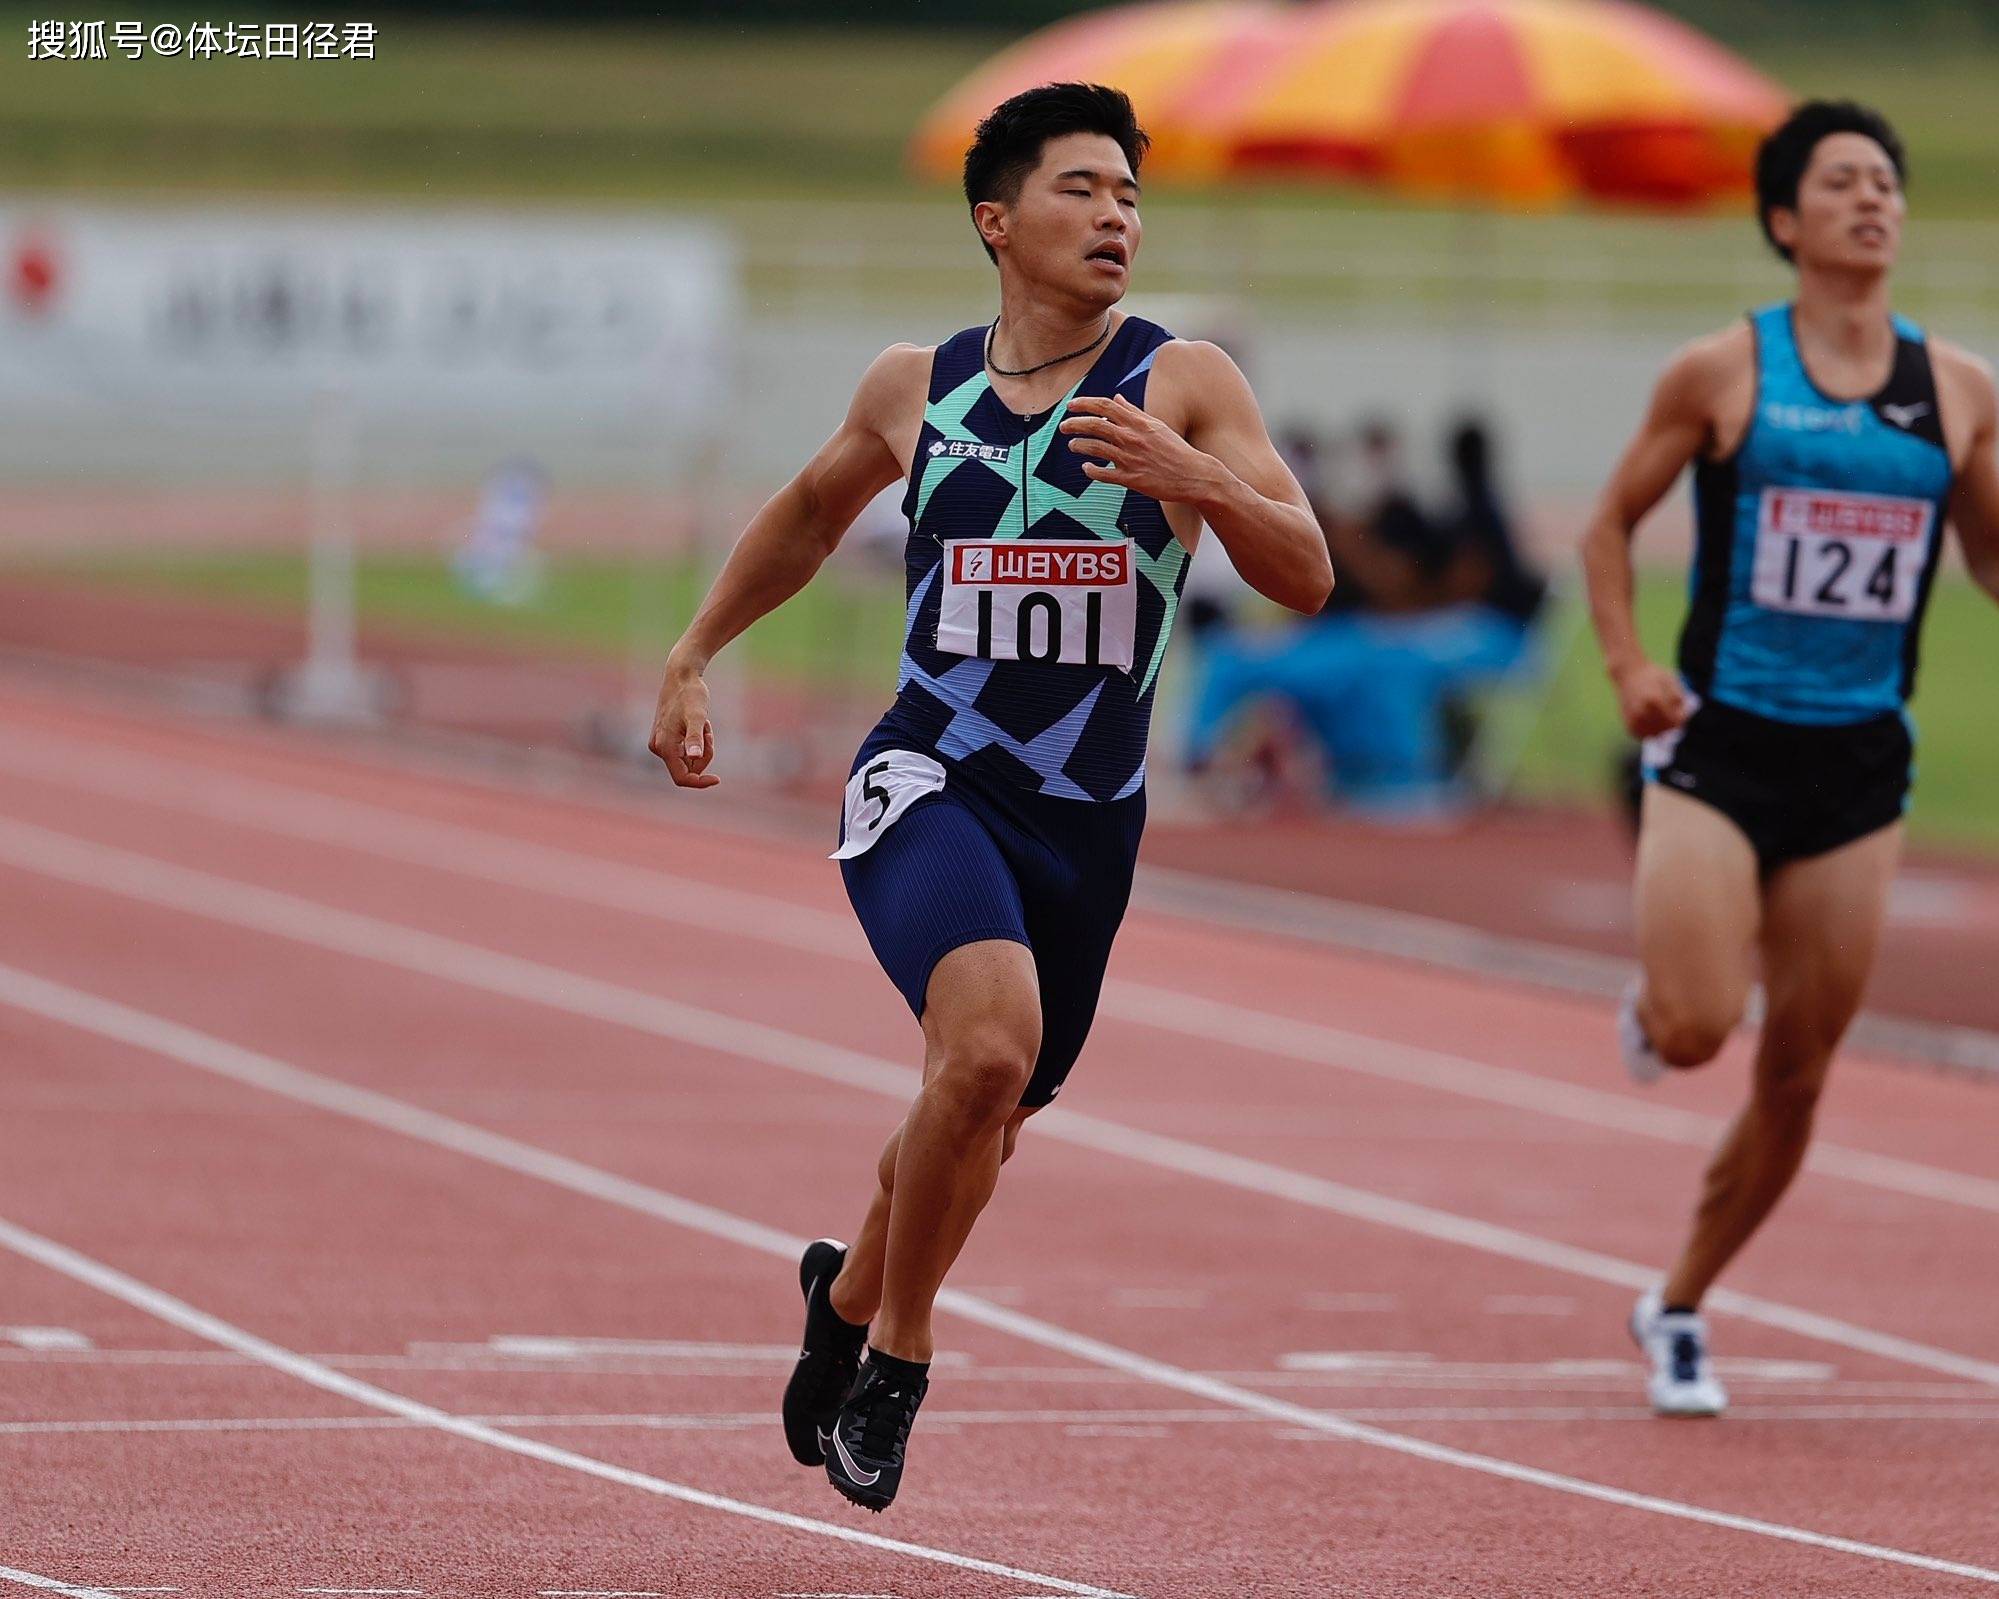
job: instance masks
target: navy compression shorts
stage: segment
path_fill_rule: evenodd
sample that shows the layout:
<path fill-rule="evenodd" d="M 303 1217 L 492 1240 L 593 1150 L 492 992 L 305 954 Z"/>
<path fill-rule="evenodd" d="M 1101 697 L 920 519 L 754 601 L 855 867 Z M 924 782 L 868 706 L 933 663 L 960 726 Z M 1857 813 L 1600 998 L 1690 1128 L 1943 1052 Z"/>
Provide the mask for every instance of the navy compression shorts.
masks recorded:
<path fill-rule="evenodd" d="M 1144 789 L 1124 799 L 1100 802 L 1048 796 L 973 775 L 954 762 L 913 750 L 908 736 L 885 726 L 866 739 L 854 765 L 843 849 L 864 830 L 872 834 L 861 852 L 840 860 L 847 891 L 876 957 L 920 1021 L 932 971 L 945 954 L 968 943 L 1001 938 L 1024 944 L 1035 959 L 1042 1015 L 1042 1045 L 1021 1107 L 1040 1108 L 1054 1100 L 1090 1032 L 1111 947 L 1127 906 L 1145 811 Z"/>

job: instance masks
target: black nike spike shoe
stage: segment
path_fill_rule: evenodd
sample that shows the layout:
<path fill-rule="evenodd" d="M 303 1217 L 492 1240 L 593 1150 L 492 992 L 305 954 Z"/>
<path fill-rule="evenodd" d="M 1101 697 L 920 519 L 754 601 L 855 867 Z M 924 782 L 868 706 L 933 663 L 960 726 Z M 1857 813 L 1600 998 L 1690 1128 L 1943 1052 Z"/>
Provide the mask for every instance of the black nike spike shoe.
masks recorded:
<path fill-rule="evenodd" d="M 820 1239 L 809 1245 L 801 1258 L 800 1281 L 807 1309 L 800 1354 L 783 1396 L 782 1417 L 787 1443 L 794 1458 L 805 1466 L 818 1466 L 826 1460 L 821 1438 L 829 1434 L 841 1404 L 855 1382 L 867 1329 L 844 1322 L 830 1306 L 830 1287 L 845 1262 L 847 1246 L 833 1239 Z"/>
<path fill-rule="evenodd" d="M 927 1364 L 906 1362 L 871 1351 L 853 1391 L 841 1407 L 831 1429 L 824 1437 L 827 1478 L 851 1502 L 878 1513 L 894 1501 L 903 1471 L 909 1432 L 927 1388 Z"/>

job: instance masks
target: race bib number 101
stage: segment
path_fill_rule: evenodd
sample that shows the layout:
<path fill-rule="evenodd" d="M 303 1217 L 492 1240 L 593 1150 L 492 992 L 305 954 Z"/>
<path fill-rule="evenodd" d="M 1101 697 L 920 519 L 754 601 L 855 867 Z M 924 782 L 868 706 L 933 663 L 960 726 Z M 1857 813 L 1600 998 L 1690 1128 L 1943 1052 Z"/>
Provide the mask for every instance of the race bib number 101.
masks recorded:
<path fill-rule="evenodd" d="M 944 545 L 943 584 L 936 641 L 939 650 L 987 659 L 1106 666 L 1129 671 L 1134 659 L 1137 609 L 1135 571 L 1128 539 L 1103 541 L 960 540 Z"/>
<path fill-rule="evenodd" d="M 1906 622 L 1913 614 L 1923 569 L 1927 562 L 1934 507 L 1928 500 L 1797 488 L 1769 488 L 1760 499 L 1751 598 L 1764 608 L 1797 614 L 1883 622 Z"/>

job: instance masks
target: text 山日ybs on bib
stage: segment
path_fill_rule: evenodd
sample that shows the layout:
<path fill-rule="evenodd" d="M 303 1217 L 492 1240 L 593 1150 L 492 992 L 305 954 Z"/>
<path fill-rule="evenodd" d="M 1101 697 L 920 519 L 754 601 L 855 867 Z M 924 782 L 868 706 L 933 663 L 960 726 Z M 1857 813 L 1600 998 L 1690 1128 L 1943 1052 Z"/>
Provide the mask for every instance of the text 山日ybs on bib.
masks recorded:
<path fill-rule="evenodd" d="M 1134 660 L 1137 616 L 1136 575 L 1128 538 L 1102 541 L 960 540 L 946 543 L 936 645 L 942 651 L 988 659 L 1109 667 L 1129 672 Z"/>

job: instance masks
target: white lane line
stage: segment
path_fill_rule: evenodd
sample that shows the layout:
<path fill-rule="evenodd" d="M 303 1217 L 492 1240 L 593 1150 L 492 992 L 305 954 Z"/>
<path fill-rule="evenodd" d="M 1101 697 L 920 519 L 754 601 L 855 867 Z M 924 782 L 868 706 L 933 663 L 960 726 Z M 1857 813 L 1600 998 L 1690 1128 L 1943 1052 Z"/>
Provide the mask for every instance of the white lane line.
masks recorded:
<path fill-rule="evenodd" d="M 1576 1314 L 1579 1308 L 1577 1300 L 1564 1296 L 1528 1295 L 1491 1295 L 1483 1300 L 1482 1308 L 1486 1313 L 1496 1315 L 1565 1317 Z"/>
<path fill-rule="evenodd" d="M 0 1340 L 30 1351 L 84 1351 L 93 1348 L 91 1339 L 68 1328 L 29 1326 L 0 1326 Z"/>
<path fill-rule="evenodd" d="M 279 1417 L 119 1419 L 0 1422 L 0 1436 L 68 1436 L 197 1433 L 382 1431 L 419 1428 L 426 1424 L 384 1414 L 343 1417 Z M 1260 1419 L 1234 1410 L 1186 1409 L 924 1411 L 926 1426 L 1158 1426 L 1262 1424 Z M 464 1415 L 463 1419 L 515 1431 L 611 1430 L 725 1432 L 767 1429 L 768 1411 L 696 1414 L 634 1413 Z M 1435 1405 L 1340 1405 L 1338 1413 L 1350 1419 L 1388 1422 L 1634 1420 L 1653 1418 L 1650 1408 L 1628 1404 L 1499 1406 Z M 1927 1404 L 1744 1404 L 1738 1401 L 1729 1407 L 1730 1421 L 1935 1421 L 1977 1423 L 1999 1421 L 1999 1405 L 1932 1402 Z"/>
<path fill-rule="evenodd" d="M 1358 1292 L 1311 1292 L 1300 1295 L 1300 1304 L 1307 1309 L 1336 1313 L 1385 1312 L 1396 1310 L 1400 1303 L 1399 1295 L 1385 1293 Z"/>
<path fill-rule="evenodd" d="M 789 901 L 423 818 L 392 808 L 330 797 L 287 785 L 227 776 L 195 763 L 134 755 L 111 756 L 76 741 L 43 736 L 59 753 L 31 752 L 16 738 L 0 749 L 0 769 L 48 782 L 579 902 L 860 963 L 872 960 L 852 920 Z M 1114 978 L 1105 984 L 1101 1010 L 1120 1021 L 1668 1142 L 1710 1149 L 1726 1129 L 1723 1119 L 1546 1078 L 1526 1071 L 1131 981 Z M 1999 1213 L 1999 1181 L 1816 1140 L 1806 1158 L 1809 1170 L 1884 1190 Z"/>
<path fill-rule="evenodd" d="M 553 1009 L 874 1093 L 906 1104 L 921 1083 L 916 1070 L 859 1051 L 431 933 L 20 822 L 0 818 L 0 860 L 25 870 Z M 1058 1107 L 1036 1117 L 1037 1135 L 1136 1160 L 1140 1163 L 1638 1292 L 1656 1285 L 1659 1269 Z M 1707 1308 L 1898 1362 L 1999 1386 L 1999 1365 L 1727 1288 L 1709 1294 Z"/>
<path fill-rule="evenodd" d="M 1207 1290 L 1197 1289 L 1128 1287 L 1112 1290 L 1112 1303 L 1122 1309 L 1165 1309 L 1198 1310 L 1208 1307 L 1212 1296 Z"/>
<path fill-rule="evenodd" d="M 106 1599 L 110 1590 L 69 1584 L 20 1569 L 0 1565 L 0 1580 L 77 1599 Z"/>
<path fill-rule="evenodd" d="M 316 1595 L 373 1596 L 420 1596 L 424 1591 L 419 1589 L 387 1588 L 345 1588 L 323 1587 L 303 1587 L 296 1589 L 298 1593 Z"/>
<path fill-rule="evenodd" d="M 479 1444 L 676 1501 L 788 1529 L 982 1574 L 1035 1581 L 1085 1599 L 1129 1599 L 1110 1590 L 916 1543 L 906 1542 L 706 1492 L 466 1419 L 349 1376 L 249 1332 L 60 1243 L 0 1218 L 0 1246 L 205 1340 L 234 1351 L 307 1384 L 367 1408 L 382 1411 Z M 784 1239 L 786 1250 L 795 1256 L 803 1242 Z"/>
<path fill-rule="evenodd" d="M 184 1063 L 776 1257 L 793 1261 L 805 1242 L 779 1230 L 236 1046 L 171 1022 L 0 966 L 0 999 Z M 1163 1362 L 947 1288 L 937 1298 L 938 1309 L 1066 1356 L 1208 1402 L 1414 1458 L 1615 1506 L 1858 1557 L 1999 1584 L 1995 1570 L 1625 1490 L 1357 1423 Z M 110 1284 L 128 1300 L 190 1331 L 246 1353 L 262 1351 L 317 1384 L 395 1413 L 437 1418 L 437 1425 L 509 1448 L 680 1497 L 696 1493 L 457 1418 L 379 1390 L 232 1328 L 51 1242 L 0 1221 L 0 1241 L 27 1253 L 40 1248 L 62 1270 L 81 1272 L 95 1285 Z M 790 1525 L 803 1519 L 702 1494 L 692 1500 Z M 988 1570 L 1005 1569 L 925 1550 L 923 1557 Z M 1048 1578 L 1049 1586 L 1096 1594 L 1103 1591 Z M 853 1541 L 887 1544 L 839 1527 L 831 1532 Z M 44 1003 L 22 1004 L 31 993 Z"/>
<path fill-rule="evenodd" d="M 1115 1591 L 917 1543 L 910 1543 L 698 1489 L 485 1425 L 363 1381 L 256 1335 L 82 1253 L 0 1217 L 0 1246 L 168 1323 L 329 1393 L 489 1447 L 692 1505 L 890 1553 L 996 1577 L 1014 1577 L 1091 1599 L 1128 1599 Z M 805 1240 L 784 1239 L 785 1252 L 795 1256 Z"/>
<path fill-rule="evenodd" d="M 486 1350 L 498 1355 L 568 1362 L 606 1356 L 626 1356 L 664 1360 L 697 1359 L 782 1365 L 788 1368 L 798 1357 L 796 1344 L 764 1345 L 552 1335 L 494 1334 L 485 1345 L 452 1345 L 429 1342 L 410 1345 L 410 1354 Z"/>
<path fill-rule="evenodd" d="M 1628 1388 L 1643 1369 L 1635 1362 L 1597 1360 L 1569 1363 L 1565 1375 L 1553 1375 L 1546 1362 L 1517 1365 L 1474 1363 L 1319 1371 L 1213 1370 L 1210 1375 L 1256 1387 L 1325 1389 L 1372 1387 L 1472 1390 L 1489 1387 L 1575 1390 Z M 336 1369 L 358 1372 L 397 1371 L 503 1374 L 515 1377 L 582 1374 L 679 1380 L 744 1377 L 743 1366 L 624 1361 L 525 1363 L 514 1361 L 448 1361 L 329 1352 L 310 1356 Z M 1780 1387 L 1785 1393 L 1822 1392 L 1842 1397 L 1963 1399 L 1969 1402 L 1994 1402 L 1985 1385 L 1943 1382 L 1877 1382 L 1835 1378 L 1835 1368 L 1820 1362 L 1778 1361 L 1723 1356 L 1716 1363 L 1733 1387 Z M 161 1368 L 241 1366 L 255 1364 L 224 1350 L 95 1351 L 88 1357 L 49 1357 L 33 1364 L 98 1364 Z M 1004 1385 L 1104 1385 L 1116 1379 L 1071 1367 L 981 1367 L 962 1359 L 947 1363 L 954 1381 Z"/>

